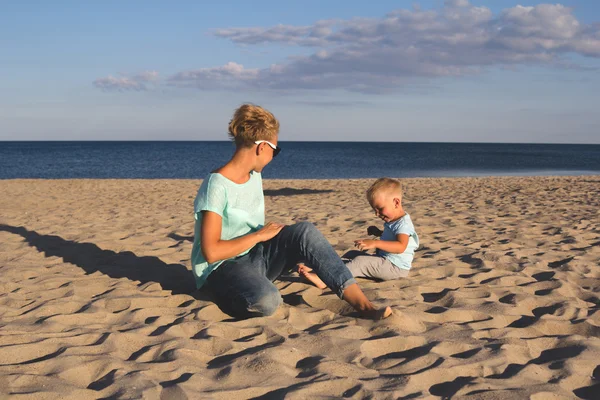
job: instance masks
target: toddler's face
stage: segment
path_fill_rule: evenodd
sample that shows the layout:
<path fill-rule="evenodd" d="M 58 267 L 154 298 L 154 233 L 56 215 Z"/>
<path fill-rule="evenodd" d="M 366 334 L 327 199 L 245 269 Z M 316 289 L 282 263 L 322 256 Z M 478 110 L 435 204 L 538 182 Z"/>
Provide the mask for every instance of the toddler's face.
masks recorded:
<path fill-rule="evenodd" d="M 381 219 L 385 222 L 393 221 L 398 218 L 400 207 L 400 199 L 396 196 L 392 194 L 386 193 L 380 193 L 375 196 L 371 205 L 377 217 Z"/>

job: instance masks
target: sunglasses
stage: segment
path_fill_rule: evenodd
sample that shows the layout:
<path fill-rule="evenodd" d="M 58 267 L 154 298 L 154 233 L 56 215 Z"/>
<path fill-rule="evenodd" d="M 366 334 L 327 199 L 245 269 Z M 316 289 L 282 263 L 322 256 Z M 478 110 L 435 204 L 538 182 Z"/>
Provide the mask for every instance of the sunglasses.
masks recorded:
<path fill-rule="evenodd" d="M 280 153 L 281 149 L 280 147 L 273 144 L 268 141 L 264 140 L 260 140 L 253 142 L 258 145 L 262 143 L 265 143 L 269 145 L 273 150 L 273 157 L 275 157 Z"/>

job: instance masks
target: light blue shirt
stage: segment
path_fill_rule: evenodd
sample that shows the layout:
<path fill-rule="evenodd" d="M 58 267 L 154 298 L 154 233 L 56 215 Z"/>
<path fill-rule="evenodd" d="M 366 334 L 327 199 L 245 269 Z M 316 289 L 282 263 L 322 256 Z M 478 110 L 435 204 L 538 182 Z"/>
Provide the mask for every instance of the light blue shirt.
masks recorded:
<path fill-rule="evenodd" d="M 203 182 L 199 189 L 194 203 L 195 215 L 195 237 L 192 250 L 192 268 L 197 288 L 201 287 L 205 282 L 209 274 L 213 271 L 225 260 L 209 263 L 205 260 L 201 250 L 201 235 L 202 211 L 210 211 L 222 216 L 221 240 L 231 240 L 256 231 L 264 226 L 264 198 L 261 173 L 251 172 L 250 179 L 242 184 L 238 184 L 217 173 L 211 173 Z M 232 258 L 246 254 L 251 250 L 249 249 Z"/>
<path fill-rule="evenodd" d="M 409 214 L 405 214 L 404 216 L 394 221 L 388 223 L 384 223 L 384 230 L 380 240 L 393 241 L 397 241 L 396 235 L 401 234 L 405 234 L 409 236 L 408 245 L 403 253 L 391 253 L 378 249 L 377 254 L 385 258 L 397 267 L 408 270 L 411 268 L 411 264 L 414 257 L 414 253 L 419 245 L 419 239 Z"/>

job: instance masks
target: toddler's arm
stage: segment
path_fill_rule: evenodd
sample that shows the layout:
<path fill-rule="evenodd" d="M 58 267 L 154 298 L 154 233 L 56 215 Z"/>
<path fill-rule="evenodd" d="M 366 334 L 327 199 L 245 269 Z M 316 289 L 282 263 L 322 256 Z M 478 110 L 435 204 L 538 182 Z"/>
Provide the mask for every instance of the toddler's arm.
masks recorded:
<path fill-rule="evenodd" d="M 389 241 L 385 240 L 375 240 L 367 239 L 359 240 L 355 241 L 355 245 L 360 250 L 380 249 L 389 253 L 395 253 L 399 254 L 404 252 L 407 247 L 409 239 L 409 235 L 405 234 L 396 234 L 396 240 Z"/>

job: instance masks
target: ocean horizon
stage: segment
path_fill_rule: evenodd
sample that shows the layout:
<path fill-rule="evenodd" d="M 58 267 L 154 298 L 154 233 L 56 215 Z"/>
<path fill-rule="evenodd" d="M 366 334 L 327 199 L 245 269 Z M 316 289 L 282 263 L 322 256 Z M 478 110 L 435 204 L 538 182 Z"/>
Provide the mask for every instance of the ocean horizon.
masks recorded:
<path fill-rule="evenodd" d="M 477 143 L 457 142 L 380 142 L 280 141 L 281 153 L 263 171 L 264 179 L 322 179 L 396 177 L 451 177 L 585 175 L 600 175 L 600 145 L 592 144 Z M 36 178 L 41 179 L 202 179 L 211 171 L 227 162 L 233 153 L 234 145 L 229 141 L 2 141 L 0 145 L 0 179 Z"/>

